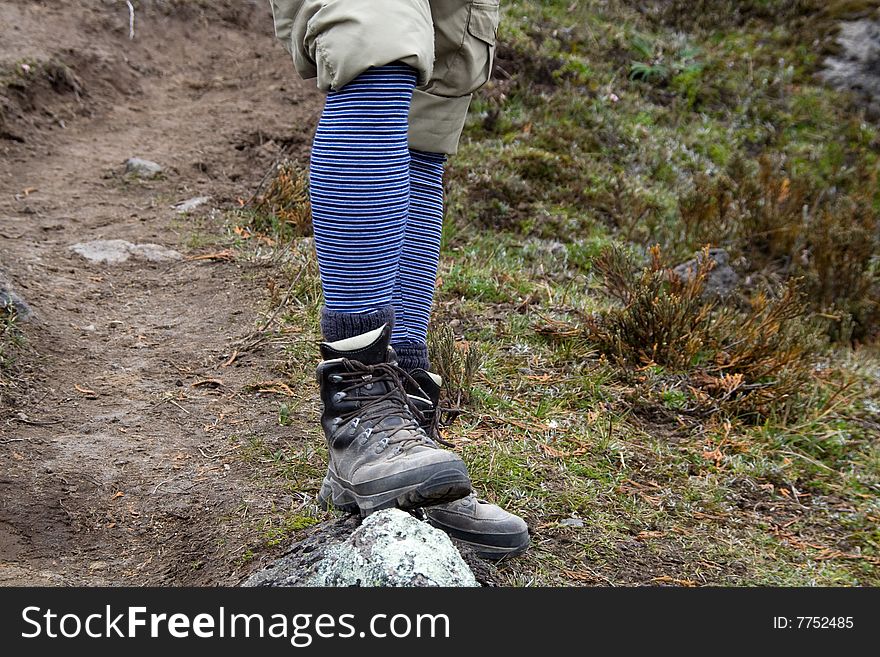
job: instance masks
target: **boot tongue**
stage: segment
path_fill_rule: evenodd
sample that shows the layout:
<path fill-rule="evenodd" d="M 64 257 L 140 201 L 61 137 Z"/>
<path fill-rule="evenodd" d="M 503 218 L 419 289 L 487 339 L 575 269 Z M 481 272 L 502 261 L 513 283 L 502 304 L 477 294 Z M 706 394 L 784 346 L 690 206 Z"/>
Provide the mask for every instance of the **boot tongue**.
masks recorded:
<path fill-rule="evenodd" d="M 373 365 L 386 362 L 391 359 L 391 353 L 389 349 L 390 335 L 390 327 L 386 323 L 377 329 L 351 338 L 332 342 L 323 342 L 320 346 L 321 354 L 324 360 L 343 358 L 358 361 L 366 365 Z"/>

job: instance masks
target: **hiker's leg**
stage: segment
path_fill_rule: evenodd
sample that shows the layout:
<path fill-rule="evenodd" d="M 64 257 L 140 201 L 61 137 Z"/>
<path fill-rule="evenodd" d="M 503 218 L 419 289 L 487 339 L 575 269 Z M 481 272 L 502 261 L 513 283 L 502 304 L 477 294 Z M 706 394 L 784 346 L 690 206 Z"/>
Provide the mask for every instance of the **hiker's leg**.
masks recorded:
<path fill-rule="evenodd" d="M 301 76 L 317 78 L 317 86 L 329 93 L 314 139 L 310 169 L 310 183 L 315 241 L 325 301 L 321 324 L 325 339 L 335 341 L 393 323 L 393 298 L 409 203 L 410 183 L 407 120 L 414 86 L 430 80 L 433 62 L 433 27 L 428 0 L 272 0 L 277 35 L 291 53 Z"/>
<path fill-rule="evenodd" d="M 416 71 L 404 64 L 390 64 L 366 70 L 338 91 L 330 91 L 315 135 L 310 164 L 310 191 L 315 242 L 325 302 L 322 318 L 322 330 L 326 340 L 333 341 L 357 335 L 394 321 L 392 299 L 409 207 L 410 185 L 409 171 L 410 157 L 407 145 L 407 118 L 412 92 L 416 82 Z"/>
<path fill-rule="evenodd" d="M 409 117 L 409 146 L 411 150 L 410 183 L 410 206 L 394 297 L 397 319 L 391 342 L 399 356 L 400 365 L 407 370 L 428 369 L 427 332 L 438 267 L 443 216 L 443 174 L 446 155 L 456 152 L 472 93 L 489 79 L 494 56 L 495 38 L 499 17 L 498 1 L 474 2 L 470 0 L 431 0 L 436 56 L 430 81 L 415 91 Z"/>
<path fill-rule="evenodd" d="M 444 210 L 443 203 L 443 174 L 446 155 L 411 150 L 409 171 L 410 183 L 410 199 L 408 216 L 397 274 L 394 301 L 397 320 L 391 342 L 397 354 L 400 366 L 409 371 L 419 368 L 428 370 L 427 333 L 437 275 Z"/>

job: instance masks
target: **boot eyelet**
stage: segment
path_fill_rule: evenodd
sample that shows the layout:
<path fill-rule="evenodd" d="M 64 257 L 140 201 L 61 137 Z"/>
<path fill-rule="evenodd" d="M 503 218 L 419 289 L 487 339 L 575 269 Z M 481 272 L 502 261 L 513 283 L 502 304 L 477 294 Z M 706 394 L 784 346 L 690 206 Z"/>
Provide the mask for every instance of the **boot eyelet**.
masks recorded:
<path fill-rule="evenodd" d="M 339 383 L 342 382 L 342 377 L 339 375 L 331 375 L 330 377 L 330 381 L 335 383 Z"/>
<path fill-rule="evenodd" d="M 352 421 L 349 427 L 349 432 L 354 432 L 357 428 L 360 422 L 360 418 L 359 417 L 355 417 Z"/>
<path fill-rule="evenodd" d="M 333 395 L 333 400 L 334 402 L 338 402 L 345 398 L 348 395 L 344 392 L 338 392 Z"/>
<path fill-rule="evenodd" d="M 334 417 L 332 421 L 332 424 L 335 426 L 339 425 L 342 421 L 343 420 L 339 417 Z"/>

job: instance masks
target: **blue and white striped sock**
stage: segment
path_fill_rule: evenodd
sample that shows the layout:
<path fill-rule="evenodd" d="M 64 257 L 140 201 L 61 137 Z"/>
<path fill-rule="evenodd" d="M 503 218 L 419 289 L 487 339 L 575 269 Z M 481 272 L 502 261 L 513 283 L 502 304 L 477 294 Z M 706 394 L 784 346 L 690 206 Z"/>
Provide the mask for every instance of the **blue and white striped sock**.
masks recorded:
<path fill-rule="evenodd" d="M 353 336 L 342 334 L 370 330 L 393 318 L 393 300 L 409 207 L 410 187 L 410 155 L 407 142 L 409 108 L 417 77 L 415 69 L 400 63 L 370 69 L 338 91 L 330 91 L 315 135 L 310 164 L 310 188 L 316 249 L 325 302 L 322 324 L 325 339 L 333 340 Z"/>
<path fill-rule="evenodd" d="M 397 353 L 399 363 L 404 369 L 429 368 L 427 345 L 428 326 L 435 288 L 439 257 L 444 210 L 443 205 L 443 178 L 446 155 L 442 154 L 411 150 L 410 177 L 410 204 L 394 296 L 394 303 L 396 319 L 391 342 Z"/>

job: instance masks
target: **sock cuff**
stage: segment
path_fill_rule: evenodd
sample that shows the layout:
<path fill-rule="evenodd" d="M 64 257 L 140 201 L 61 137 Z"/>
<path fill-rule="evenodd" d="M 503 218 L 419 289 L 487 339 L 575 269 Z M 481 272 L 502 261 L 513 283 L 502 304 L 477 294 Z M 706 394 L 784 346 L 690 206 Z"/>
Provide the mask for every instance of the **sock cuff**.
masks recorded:
<path fill-rule="evenodd" d="M 392 343 L 392 346 L 397 356 L 398 364 L 401 368 L 407 371 L 411 371 L 420 368 L 426 370 L 430 370 L 430 365 L 427 345 L 423 343 L 410 342 L 406 343 Z"/>
<path fill-rule="evenodd" d="M 357 336 L 379 328 L 384 324 L 388 324 L 389 332 L 393 330 L 394 320 L 394 309 L 392 305 L 388 305 L 363 313 L 349 313 L 331 310 L 325 307 L 322 308 L 320 325 L 325 342 L 333 342 Z"/>

